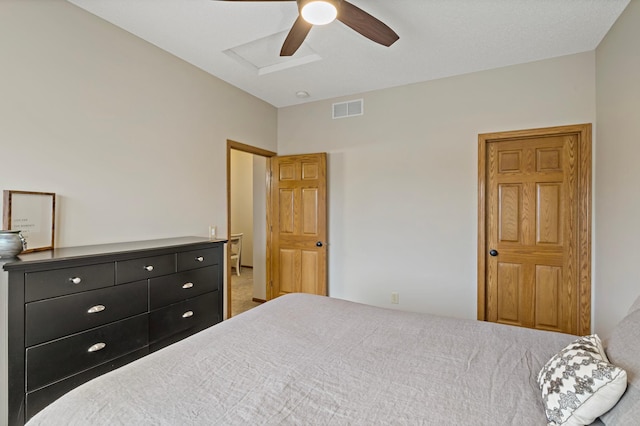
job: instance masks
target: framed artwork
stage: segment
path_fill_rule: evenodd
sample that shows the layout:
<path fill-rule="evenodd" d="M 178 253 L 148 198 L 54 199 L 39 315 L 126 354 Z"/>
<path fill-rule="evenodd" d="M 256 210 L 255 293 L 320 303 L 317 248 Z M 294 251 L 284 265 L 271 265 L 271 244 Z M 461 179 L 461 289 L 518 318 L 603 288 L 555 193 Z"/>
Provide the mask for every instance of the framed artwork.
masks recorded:
<path fill-rule="evenodd" d="M 3 230 L 20 230 L 27 243 L 27 248 L 23 253 L 52 249 L 54 245 L 55 203 L 56 193 L 3 190 Z"/>

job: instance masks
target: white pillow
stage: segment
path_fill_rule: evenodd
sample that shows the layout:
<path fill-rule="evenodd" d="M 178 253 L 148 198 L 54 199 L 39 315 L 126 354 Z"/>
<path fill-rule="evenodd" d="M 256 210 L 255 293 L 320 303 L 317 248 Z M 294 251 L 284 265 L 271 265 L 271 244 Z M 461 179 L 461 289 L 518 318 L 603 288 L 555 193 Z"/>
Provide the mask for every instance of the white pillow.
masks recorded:
<path fill-rule="evenodd" d="M 640 295 L 634 302 L 630 308 L 629 309 L 627 314 L 629 315 L 635 311 L 638 310 L 640 310 Z"/>
<path fill-rule="evenodd" d="M 601 416 L 601 420 L 608 426 L 620 426 L 637 425 L 640 417 L 640 309 L 636 309 L 619 323 L 605 342 L 608 356 L 612 363 L 626 370 L 628 378 L 627 389 L 621 399 L 610 411 Z M 639 298 L 634 305 L 638 305 Z"/>
<path fill-rule="evenodd" d="M 547 362 L 538 375 L 538 383 L 542 392 L 542 397 L 549 426 L 573 426 L 590 424 L 598 417 L 612 408 L 617 402 L 625 391 L 627 384 L 627 376 L 625 371 L 609 363 L 603 349 L 602 344 L 597 335 L 592 335 L 579 338 L 555 355 Z"/>

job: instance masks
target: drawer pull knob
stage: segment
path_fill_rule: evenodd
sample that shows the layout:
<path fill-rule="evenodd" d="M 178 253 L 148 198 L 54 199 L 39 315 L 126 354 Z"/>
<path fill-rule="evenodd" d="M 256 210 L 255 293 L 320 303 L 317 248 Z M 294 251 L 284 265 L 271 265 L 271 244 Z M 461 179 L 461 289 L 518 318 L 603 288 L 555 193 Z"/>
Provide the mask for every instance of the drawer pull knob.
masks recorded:
<path fill-rule="evenodd" d="M 183 284 L 182 288 L 184 289 L 188 289 L 193 287 L 195 285 L 191 282 L 186 282 L 188 283 Z"/>
<path fill-rule="evenodd" d="M 195 260 L 199 262 L 203 262 L 204 261 L 204 257 L 202 256 L 198 256 L 200 257 L 196 257 Z"/>
<path fill-rule="evenodd" d="M 147 265 L 149 266 L 145 266 L 144 269 L 150 272 L 153 271 L 154 267 L 151 265 Z"/>
<path fill-rule="evenodd" d="M 69 282 L 70 281 L 74 284 L 80 284 L 81 282 L 82 281 L 80 277 L 72 277 L 74 278 L 69 278 Z"/>
<path fill-rule="evenodd" d="M 185 312 L 182 316 L 183 318 L 187 318 L 193 316 L 194 314 L 194 312 L 192 311 L 189 311 Z"/>
<path fill-rule="evenodd" d="M 96 305 L 88 309 L 87 313 L 91 314 L 93 313 L 97 313 L 105 310 L 107 308 L 103 305 Z"/>
<path fill-rule="evenodd" d="M 99 351 L 106 347 L 106 343 L 101 342 L 93 345 L 88 349 L 88 352 L 94 352 Z"/>

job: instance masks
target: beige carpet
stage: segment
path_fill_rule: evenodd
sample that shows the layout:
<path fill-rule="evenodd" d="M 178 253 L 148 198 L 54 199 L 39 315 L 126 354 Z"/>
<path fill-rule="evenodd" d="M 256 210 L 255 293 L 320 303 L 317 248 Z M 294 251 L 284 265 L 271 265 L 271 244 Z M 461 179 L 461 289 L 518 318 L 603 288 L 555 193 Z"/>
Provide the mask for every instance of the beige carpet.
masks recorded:
<path fill-rule="evenodd" d="M 231 291 L 232 302 L 231 311 L 231 316 L 237 315 L 261 304 L 253 301 L 253 268 L 241 267 L 241 275 L 237 276 L 234 268 L 232 268 Z"/>

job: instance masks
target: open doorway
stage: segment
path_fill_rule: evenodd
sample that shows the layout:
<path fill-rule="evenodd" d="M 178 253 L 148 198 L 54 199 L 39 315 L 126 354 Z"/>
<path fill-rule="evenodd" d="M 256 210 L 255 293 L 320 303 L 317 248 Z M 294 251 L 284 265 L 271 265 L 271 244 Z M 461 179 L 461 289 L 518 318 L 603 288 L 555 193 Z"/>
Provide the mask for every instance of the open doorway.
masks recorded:
<path fill-rule="evenodd" d="M 255 307 L 266 300 L 267 224 L 268 162 L 275 153 L 233 141 L 227 140 L 227 177 L 228 235 L 227 266 L 227 317 L 233 316 Z"/>

